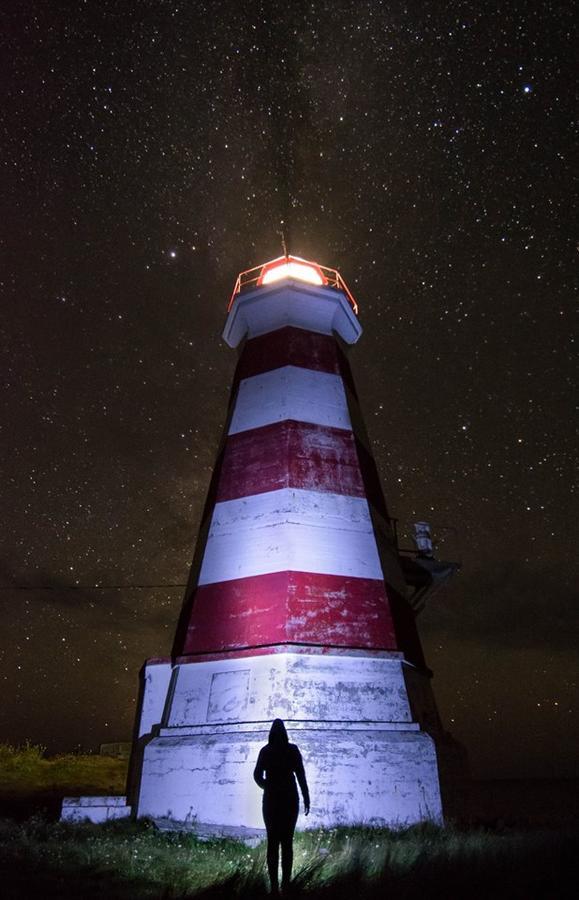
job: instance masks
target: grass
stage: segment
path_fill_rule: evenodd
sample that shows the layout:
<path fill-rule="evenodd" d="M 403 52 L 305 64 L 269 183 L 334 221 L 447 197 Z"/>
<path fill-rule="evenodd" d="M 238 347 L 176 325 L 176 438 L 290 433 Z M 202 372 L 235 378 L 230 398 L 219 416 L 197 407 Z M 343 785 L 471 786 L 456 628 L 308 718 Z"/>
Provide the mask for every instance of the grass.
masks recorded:
<path fill-rule="evenodd" d="M 401 900 L 414 900 L 439 897 L 475 900 L 506 898 L 516 900 L 559 900 L 576 895 L 564 885 L 571 884 L 579 848 L 579 833 L 550 831 L 492 833 L 422 825 L 398 831 L 346 828 L 298 833 L 295 840 L 294 896 L 370 900 L 391 896 Z M 126 900 L 162 898 L 261 898 L 267 894 L 264 844 L 252 850 L 237 842 L 221 840 L 202 842 L 190 835 L 158 832 L 150 823 L 111 822 L 103 825 L 52 823 L 35 816 L 23 823 L 0 820 L 0 882 L 5 900 L 20 898 L 92 898 L 99 895 Z"/>
<path fill-rule="evenodd" d="M 402 830 L 345 828 L 297 833 L 294 844 L 294 895 L 306 898 L 334 898 L 346 900 L 376 900 L 391 897 L 400 900 L 463 900 L 565 900 L 577 894 L 567 885 L 574 885 L 576 861 L 579 857 L 579 830 L 505 830 L 463 829 L 425 824 Z M 224 840 L 203 842 L 189 834 L 159 833 L 151 823 L 122 821 L 101 825 L 60 823 L 38 813 L 22 821 L 0 818 L 0 895 L 3 900 L 91 899 L 105 894 L 108 900 L 212 900 L 223 897 L 259 900 L 267 895 L 264 844 L 252 850 L 237 842 Z M 124 793 L 127 761 L 92 755 L 63 755 L 47 759 L 42 748 L 30 745 L 18 748 L 0 745 L 0 803 L 11 798 L 30 798 L 29 808 L 47 808 L 43 798 L 52 797 L 52 817 L 57 818 L 61 795 Z M 17 809 L 17 818 L 24 818 L 23 808 Z"/>
<path fill-rule="evenodd" d="M 0 745 L 0 795 L 13 795 L 38 794 L 46 792 L 74 793 L 117 794 L 124 794 L 127 772 L 127 761 L 96 754 L 63 754 L 47 758 L 43 747 L 31 744 L 15 747 L 4 743 Z"/>

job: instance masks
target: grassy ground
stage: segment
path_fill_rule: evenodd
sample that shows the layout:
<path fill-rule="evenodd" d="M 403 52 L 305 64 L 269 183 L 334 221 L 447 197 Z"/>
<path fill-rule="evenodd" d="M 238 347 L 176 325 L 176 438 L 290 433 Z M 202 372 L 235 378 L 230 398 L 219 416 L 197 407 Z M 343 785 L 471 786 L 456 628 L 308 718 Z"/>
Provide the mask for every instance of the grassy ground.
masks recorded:
<path fill-rule="evenodd" d="M 395 898 L 402 900 L 437 898 L 480 900 L 503 898 L 515 900 L 559 900 L 577 896 L 570 888 L 579 851 L 579 832 L 512 832 L 497 834 L 422 826 L 395 832 L 359 828 L 312 832 L 295 835 L 294 895 L 312 898 Z M 233 841 L 201 842 L 189 835 L 159 833 L 150 824 L 121 822 L 104 825 L 72 825 L 33 818 L 24 823 L 0 821 L 0 895 L 7 900 L 30 898 L 93 898 L 101 895 L 128 900 L 139 898 L 258 898 L 266 896 L 264 845 L 251 850 Z"/>
<path fill-rule="evenodd" d="M 44 791 L 61 790 L 64 794 L 69 787 L 75 790 L 91 789 L 97 794 L 124 794 L 128 761 L 95 754 L 64 754 L 46 758 L 43 747 L 29 744 L 17 748 L 7 744 L 0 744 L 0 793 L 38 793 Z"/>
<path fill-rule="evenodd" d="M 95 898 L 104 894 L 108 900 L 142 900 L 233 897 L 259 900 L 267 894 L 264 845 L 253 850 L 233 841 L 202 842 L 189 835 L 159 833 L 151 823 L 112 822 L 106 825 L 73 825 L 56 821 L 62 795 L 124 793 L 126 762 L 98 756 L 68 755 L 47 759 L 39 747 L 12 748 L 0 745 L 0 802 L 5 818 L 0 818 L 0 897 L 4 900 Z M 293 895 L 309 898 L 343 898 L 347 900 L 376 900 L 391 897 L 400 900 L 463 900 L 565 900 L 577 894 L 572 888 L 579 851 L 579 829 L 517 830 L 490 831 L 425 825 L 399 831 L 354 828 L 296 834 Z M 12 810 L 10 804 L 24 797 L 25 803 Z M 30 809 L 45 810 L 26 819 Z"/>
<path fill-rule="evenodd" d="M 47 758 L 41 746 L 31 745 L 16 747 L 0 743 L 0 814 L 24 819 L 40 808 L 54 817 L 58 815 L 62 796 L 124 794 L 127 772 L 127 761 L 94 754 L 65 754 Z"/>

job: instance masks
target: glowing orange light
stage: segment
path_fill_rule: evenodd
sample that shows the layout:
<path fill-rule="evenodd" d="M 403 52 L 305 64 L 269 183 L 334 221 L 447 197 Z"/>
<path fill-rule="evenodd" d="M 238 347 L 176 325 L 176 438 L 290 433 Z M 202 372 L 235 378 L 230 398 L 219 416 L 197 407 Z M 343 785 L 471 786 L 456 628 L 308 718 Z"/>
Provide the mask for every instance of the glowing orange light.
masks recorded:
<path fill-rule="evenodd" d="M 358 306 L 351 292 L 338 271 L 301 258 L 289 255 L 284 255 L 259 266 L 241 272 L 238 276 L 228 306 L 228 311 L 231 309 L 236 297 L 240 292 L 252 287 L 259 287 L 269 285 L 286 278 L 300 280 L 313 285 L 334 288 L 345 294 L 355 314 L 358 315 Z"/>
<path fill-rule="evenodd" d="M 318 266 L 296 257 L 283 257 L 264 266 L 258 280 L 258 285 L 265 285 L 273 283 L 285 278 L 294 278 L 311 284 L 320 285 L 325 284 L 325 280 L 321 271 Z"/>

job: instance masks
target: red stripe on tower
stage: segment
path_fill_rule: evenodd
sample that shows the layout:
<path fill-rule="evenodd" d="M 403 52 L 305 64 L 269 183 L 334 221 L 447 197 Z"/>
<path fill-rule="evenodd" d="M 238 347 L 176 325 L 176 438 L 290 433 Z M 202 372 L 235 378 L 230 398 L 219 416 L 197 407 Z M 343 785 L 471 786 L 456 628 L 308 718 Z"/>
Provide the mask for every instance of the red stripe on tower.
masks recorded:
<path fill-rule="evenodd" d="M 220 501 L 291 487 L 364 497 L 365 491 L 352 431 L 289 420 L 285 421 L 230 435 L 225 443 L 216 499 Z"/>
<path fill-rule="evenodd" d="M 183 651 L 184 655 L 290 643 L 337 647 L 397 649 L 392 616 L 382 581 L 311 573 L 284 571 L 261 576 L 255 576 L 214 584 L 200 586 L 196 591 L 195 616 L 191 619 Z"/>

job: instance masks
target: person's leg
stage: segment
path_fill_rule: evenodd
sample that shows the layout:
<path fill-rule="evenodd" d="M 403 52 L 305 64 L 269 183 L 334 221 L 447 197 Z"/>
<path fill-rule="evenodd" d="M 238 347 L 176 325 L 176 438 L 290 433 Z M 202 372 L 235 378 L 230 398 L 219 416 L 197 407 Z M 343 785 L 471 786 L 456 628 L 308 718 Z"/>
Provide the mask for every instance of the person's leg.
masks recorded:
<path fill-rule="evenodd" d="M 267 865 L 271 888 L 272 893 L 278 893 L 279 889 L 279 852 L 280 836 L 276 829 L 267 827 Z"/>
<path fill-rule="evenodd" d="M 290 814 L 286 822 L 281 837 L 282 888 L 287 889 L 291 883 L 291 879 L 293 863 L 293 839 L 297 818 L 297 809 L 290 810 Z"/>
<path fill-rule="evenodd" d="M 284 835 L 281 842 L 281 854 L 282 876 L 282 889 L 288 888 L 291 882 L 291 878 L 293 863 L 293 829 L 290 834 L 286 833 Z"/>

